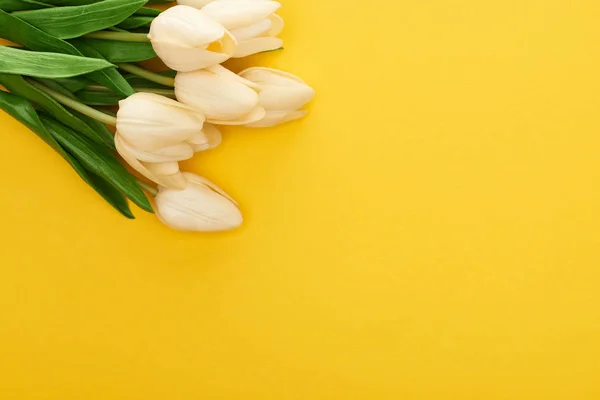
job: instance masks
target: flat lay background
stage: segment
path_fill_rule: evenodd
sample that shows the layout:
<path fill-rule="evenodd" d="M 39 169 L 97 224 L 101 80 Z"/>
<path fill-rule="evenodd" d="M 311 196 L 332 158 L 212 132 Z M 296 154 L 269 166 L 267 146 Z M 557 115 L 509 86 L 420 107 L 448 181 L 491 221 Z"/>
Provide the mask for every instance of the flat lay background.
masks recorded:
<path fill-rule="evenodd" d="M 472 0 L 385 1 L 360 3 L 337 0 L 284 0 L 285 50 L 228 64 L 237 71 L 248 65 L 266 65 L 295 72 L 316 88 L 318 94 L 306 119 L 270 130 L 226 129 L 224 145 L 185 164 L 185 168 L 212 179 L 239 201 L 246 217 L 244 228 L 223 234 L 184 234 L 171 231 L 137 208 L 137 221 L 128 221 L 106 206 L 55 153 L 19 123 L 0 112 L 2 188 L 0 199 L 1 236 L 0 303 L 0 398 L 14 400 L 178 400 L 217 399 L 236 400 L 599 399 L 600 395 L 600 93 L 600 2 L 593 0 L 511 0 L 499 2 Z"/>

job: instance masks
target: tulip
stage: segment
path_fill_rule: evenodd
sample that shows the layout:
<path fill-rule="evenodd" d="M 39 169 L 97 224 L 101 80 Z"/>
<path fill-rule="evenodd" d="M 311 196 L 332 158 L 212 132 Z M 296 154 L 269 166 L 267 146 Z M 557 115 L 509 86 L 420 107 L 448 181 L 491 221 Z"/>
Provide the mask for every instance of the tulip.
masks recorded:
<path fill-rule="evenodd" d="M 205 118 L 201 112 L 170 99 L 156 94 L 146 93 L 137 93 L 120 102 L 117 117 L 117 131 L 115 135 L 115 143 L 117 150 L 126 162 L 145 177 L 163 186 L 175 188 L 185 188 L 185 181 L 179 169 L 178 161 L 185 160 L 191 158 L 195 152 L 215 147 L 220 143 L 220 132 L 213 126 L 204 124 Z"/>
<path fill-rule="evenodd" d="M 182 176 L 185 182 L 185 186 L 181 191 L 161 186 L 158 187 L 158 193 L 155 199 L 155 210 L 158 217 L 164 224 L 176 230 L 183 231 L 197 231 L 210 232 L 227 230 L 237 228 L 242 224 L 243 218 L 236 202 L 221 189 L 207 179 L 188 172 L 183 172 Z"/>
<path fill-rule="evenodd" d="M 206 5 L 210 3 L 215 0 L 177 0 L 177 4 L 184 5 L 194 7 L 199 9 Z"/>
<path fill-rule="evenodd" d="M 175 94 L 179 101 L 200 111 L 204 114 L 209 122 L 221 125 L 242 125 L 252 123 L 263 119 L 265 115 L 265 110 L 259 103 L 258 85 L 240 77 L 222 66 L 218 65 L 204 70 L 200 70 L 192 72 L 178 72 L 175 79 Z"/>
<path fill-rule="evenodd" d="M 258 121 L 246 124 L 246 126 L 253 127 L 269 127 L 301 118 L 306 115 L 307 111 L 299 109 L 314 98 L 315 91 L 302 80 L 295 75 L 275 69 L 259 67 L 254 67 L 242 71 L 239 75 L 249 81 L 259 86 L 259 103 L 266 111 L 265 117 Z"/>
<path fill-rule="evenodd" d="M 237 46 L 237 41 L 224 27 L 210 18 L 201 11 L 195 8 L 183 5 L 178 5 L 164 11 L 152 22 L 148 36 L 156 53 L 168 67 L 177 71 L 191 71 L 208 67 L 222 63 L 233 55 Z"/>
<path fill-rule="evenodd" d="M 283 41 L 277 37 L 283 29 L 284 25 L 283 19 L 275 13 L 281 6 L 280 2 L 268 0 L 178 0 L 179 4 L 184 4 L 201 9 L 204 14 L 227 28 L 239 43 L 233 57 L 238 58 L 265 51 L 274 50 L 282 47 Z"/>

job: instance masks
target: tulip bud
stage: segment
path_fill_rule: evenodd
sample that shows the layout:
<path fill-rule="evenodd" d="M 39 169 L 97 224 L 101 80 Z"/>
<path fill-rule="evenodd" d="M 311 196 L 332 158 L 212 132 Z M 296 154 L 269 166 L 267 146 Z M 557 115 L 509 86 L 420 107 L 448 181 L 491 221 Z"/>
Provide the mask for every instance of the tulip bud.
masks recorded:
<path fill-rule="evenodd" d="M 177 4 L 184 5 L 194 7 L 199 9 L 206 5 L 215 0 L 177 0 Z"/>
<path fill-rule="evenodd" d="M 120 102 L 117 117 L 117 132 L 115 136 L 115 143 L 117 150 L 124 160 L 145 177 L 164 186 L 176 188 L 182 188 L 186 185 L 179 170 L 178 161 L 185 160 L 191 158 L 195 152 L 204 150 L 214 147 L 220 143 L 220 134 L 216 128 L 210 125 L 204 126 L 204 116 L 201 112 L 165 97 L 149 93 L 137 93 Z"/>
<path fill-rule="evenodd" d="M 177 71 L 191 71 L 208 67 L 222 63 L 233 55 L 237 46 L 237 41 L 224 27 L 207 16 L 201 11 L 195 8 L 183 5 L 178 5 L 164 11 L 152 22 L 148 36 L 156 53 L 168 67 Z"/>
<path fill-rule="evenodd" d="M 282 47 L 283 41 L 277 37 L 283 29 L 284 25 L 283 19 L 274 13 L 282 6 L 279 2 L 268 0 L 178 0 L 179 4 L 184 4 L 201 9 L 203 13 L 229 30 L 238 41 L 238 45 L 233 57 L 238 58 L 269 50 L 274 50 Z"/>
<path fill-rule="evenodd" d="M 181 231 L 197 231 L 208 232 L 228 230 L 239 227 L 242 223 L 243 219 L 236 202 L 221 189 L 207 179 L 188 172 L 182 172 L 185 183 L 185 187 L 181 190 L 177 190 L 160 186 L 155 201 L 156 205 L 155 210 L 160 221 L 173 229 Z"/>
<path fill-rule="evenodd" d="M 179 101 L 200 111 L 204 114 L 209 122 L 221 125 L 240 125 L 247 124 L 261 120 L 265 115 L 265 110 L 259 104 L 258 86 L 221 66 L 217 65 L 207 69 L 190 72 L 178 72 L 175 79 L 175 94 Z"/>
<path fill-rule="evenodd" d="M 259 94 L 259 98 L 260 104 L 267 112 L 262 120 L 245 125 L 251 127 L 270 127 L 279 124 L 302 118 L 308 111 L 299 109 L 311 101 L 316 92 L 302 80 L 295 75 L 275 69 L 259 67 L 254 67 L 243 71 L 238 75 L 258 85 L 260 89 Z"/>

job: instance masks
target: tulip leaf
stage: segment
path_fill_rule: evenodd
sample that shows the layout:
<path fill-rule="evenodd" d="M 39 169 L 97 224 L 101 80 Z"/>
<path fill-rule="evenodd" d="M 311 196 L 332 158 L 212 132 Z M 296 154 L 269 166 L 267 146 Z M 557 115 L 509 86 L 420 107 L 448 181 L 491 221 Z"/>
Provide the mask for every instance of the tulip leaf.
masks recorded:
<path fill-rule="evenodd" d="M 135 15 L 139 15 L 156 17 L 156 16 L 160 15 L 161 11 L 157 9 L 153 8 L 146 7 L 142 7 L 136 11 Z"/>
<path fill-rule="evenodd" d="M 105 91 L 100 91 L 82 90 L 77 93 L 77 97 L 79 101 L 83 103 L 88 105 L 99 106 L 116 106 L 121 99 L 113 93 Z"/>
<path fill-rule="evenodd" d="M 105 132 L 99 132 L 93 129 L 83 121 L 77 117 L 50 96 L 28 82 L 23 77 L 16 75 L 0 74 L 0 83 L 13 93 L 22 97 L 41 107 L 55 118 L 71 128 L 97 142 L 105 145 L 114 148 L 114 140 L 111 134 L 106 135 Z"/>
<path fill-rule="evenodd" d="M 134 29 L 144 27 L 150 25 L 155 18 L 151 16 L 147 16 L 133 15 L 128 18 L 116 26 L 119 28 L 127 30 L 128 29 Z"/>
<path fill-rule="evenodd" d="M 26 100 L 16 95 L 0 91 L 0 109 L 2 109 L 29 128 L 34 132 L 68 162 L 85 182 L 87 183 L 98 193 L 112 206 L 123 215 L 132 220 L 134 217 L 124 196 L 116 189 L 103 179 L 86 170 L 77 159 L 62 147 L 46 129 L 41 121 L 32 105 Z"/>
<path fill-rule="evenodd" d="M 144 193 L 135 179 L 118 160 L 115 155 L 105 147 L 93 142 L 87 138 L 79 135 L 67 127 L 52 119 L 42 115 L 41 119 L 47 129 L 56 140 L 75 157 L 79 160 L 84 167 L 89 170 L 108 181 L 141 208 L 146 211 L 153 212 L 153 209 Z"/>
<path fill-rule="evenodd" d="M 94 130 L 101 136 L 105 138 L 110 138 L 110 143 L 109 147 L 114 150 L 115 146 L 113 133 L 110 130 L 105 124 L 92 118 L 72 110 L 71 113 L 86 123 L 90 127 Z"/>
<path fill-rule="evenodd" d="M 93 48 L 101 54 L 103 58 L 112 63 L 137 62 L 144 61 L 156 57 L 156 54 L 153 49 L 151 43 L 147 42 L 130 42 L 116 41 L 97 39 L 78 39 L 72 41 L 72 44 L 84 51 L 86 47 L 79 47 L 82 46 L 88 46 Z"/>
<path fill-rule="evenodd" d="M 57 92 L 73 99 L 76 99 L 76 96 L 69 90 L 63 86 L 58 82 L 56 80 L 41 78 L 37 78 L 36 80 L 44 85 L 49 88 Z M 69 78 L 64 78 L 67 79 Z"/>
<path fill-rule="evenodd" d="M 78 77 L 64 78 L 54 80 L 60 85 L 68 90 L 72 93 L 79 91 L 94 83 L 83 76 Z"/>
<path fill-rule="evenodd" d="M 121 74 L 118 70 L 109 70 L 112 74 L 110 77 L 113 84 L 117 85 L 121 89 L 118 91 L 112 90 L 116 93 L 120 95 L 123 93 L 127 93 L 125 97 L 129 96 L 135 93 L 133 89 Z M 93 47 L 89 45 L 85 42 L 81 41 L 82 42 L 78 42 L 78 50 L 82 53 L 87 57 L 100 59 L 104 60 L 103 55 L 97 50 Z M 112 89 L 114 87 L 108 87 Z"/>
<path fill-rule="evenodd" d="M 83 54 L 73 46 L 67 42 L 56 38 L 42 31 L 14 16 L 5 12 L 0 9 L 0 37 L 22 45 L 34 51 L 47 51 L 82 56 Z M 133 89 L 116 69 L 111 68 L 90 73 L 85 76 L 89 77 L 93 82 L 97 82 L 110 89 L 121 96 L 126 97 L 135 93 Z"/>
<path fill-rule="evenodd" d="M 57 53 L 39 52 L 35 52 L 4 46 L 0 46 L 0 73 L 14 74 L 45 78 L 62 78 L 76 76 L 103 69 L 110 68 L 116 67 L 105 60 L 101 60 L 78 56 Z"/>
<path fill-rule="evenodd" d="M 33 10 L 46 7 L 44 5 L 31 2 L 24 0 L 0 0 L 0 9 L 10 12 L 16 11 Z"/>
<path fill-rule="evenodd" d="M 79 37 L 86 34 L 114 26 L 125 20 L 146 3 L 146 0 L 104 0 L 104 1 L 88 5 L 56 7 L 18 13 L 17 17 L 25 21 L 43 31 L 60 39 L 67 39 Z"/>

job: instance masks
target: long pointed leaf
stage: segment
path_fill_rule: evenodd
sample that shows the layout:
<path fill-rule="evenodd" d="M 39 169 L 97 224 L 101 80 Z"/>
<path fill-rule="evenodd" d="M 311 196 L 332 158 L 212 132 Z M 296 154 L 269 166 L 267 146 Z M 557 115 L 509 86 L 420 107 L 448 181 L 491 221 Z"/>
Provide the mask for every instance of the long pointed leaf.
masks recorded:
<path fill-rule="evenodd" d="M 62 86 L 68 90 L 72 93 L 74 93 L 94 83 L 92 81 L 84 77 L 80 76 L 80 77 L 65 78 L 61 79 L 56 79 L 55 81 Z"/>
<path fill-rule="evenodd" d="M 149 26 L 152 22 L 154 18 L 153 16 L 132 15 L 125 20 L 116 26 L 122 29 L 134 29 Z"/>
<path fill-rule="evenodd" d="M 84 52 L 85 48 L 80 48 L 80 46 L 87 45 L 92 47 L 98 51 L 107 61 L 114 63 L 135 62 L 143 61 L 157 57 L 150 43 L 136 42 L 129 42 L 115 41 L 96 39 L 85 39 L 81 39 L 73 40 L 71 43 Z"/>
<path fill-rule="evenodd" d="M 29 83 L 19 75 L 0 74 L 0 83 L 13 93 L 23 97 L 41 107 L 51 114 L 52 116 L 68 126 L 95 141 L 110 147 L 114 149 L 114 140 L 111 134 L 106 135 L 104 131 L 98 132 L 76 116 L 51 97 L 45 93 Z"/>
<path fill-rule="evenodd" d="M 0 8 L 8 12 L 16 11 L 29 10 L 33 10 L 45 7 L 39 4 L 31 3 L 21 0 L 0 0 Z"/>
<path fill-rule="evenodd" d="M 69 152 L 65 151 L 62 147 L 45 128 L 31 104 L 27 100 L 15 95 L 0 91 L 0 109 L 2 109 L 29 128 L 34 132 L 50 146 L 56 151 L 70 164 L 83 180 L 87 183 L 109 203 L 113 207 L 123 215 L 129 218 L 133 219 L 134 217 L 127 202 L 122 194 L 102 179 L 88 172 Z"/>
<path fill-rule="evenodd" d="M 45 126 L 52 136 L 85 166 L 89 170 L 100 176 L 108 181 L 141 208 L 149 212 L 154 212 L 148 200 L 139 185 L 133 177 L 118 160 L 114 154 L 104 147 L 96 144 L 83 136 L 78 135 L 69 128 L 52 119 L 42 115 L 41 119 Z"/>
<path fill-rule="evenodd" d="M 151 16 L 154 17 L 158 16 L 161 12 L 160 10 L 154 8 L 146 7 L 142 7 L 136 11 L 135 15 Z"/>
<path fill-rule="evenodd" d="M 100 91 L 82 90 L 77 93 L 77 97 L 79 101 L 85 104 L 92 106 L 117 106 L 120 99 L 113 93 L 105 91 Z"/>
<path fill-rule="evenodd" d="M 35 52 L 4 46 L 0 46 L 0 72 L 5 73 L 22 75 L 45 78 L 63 78 L 81 75 L 107 68 L 115 68 L 115 66 L 107 61 L 66 54 L 43 52 Z"/>
<path fill-rule="evenodd" d="M 43 31 L 60 39 L 67 39 L 79 37 L 85 34 L 111 27 L 120 23 L 136 12 L 139 8 L 145 4 L 147 0 L 106 0 L 101 2 L 89 5 L 57 7 L 23 12 L 16 16 Z"/>
<path fill-rule="evenodd" d="M 56 38 L 44 32 L 12 15 L 7 13 L 0 9 L 0 37 L 22 45 L 34 51 L 47 51 L 74 55 L 83 56 L 83 54 L 73 46 L 67 42 Z M 94 82 L 98 82 L 123 97 L 129 96 L 135 93 L 133 89 L 116 69 L 105 69 L 85 75 Z"/>
<path fill-rule="evenodd" d="M 119 86 L 120 90 L 114 92 L 120 95 L 123 92 L 128 92 L 127 96 L 134 94 L 135 92 L 126 80 L 120 73 L 118 70 L 110 70 L 111 83 Z M 104 60 L 103 55 L 97 50 L 93 47 L 84 42 L 78 43 L 78 50 L 87 57 L 91 58 L 95 58 Z M 111 87 L 110 88 L 114 90 L 115 90 Z"/>

